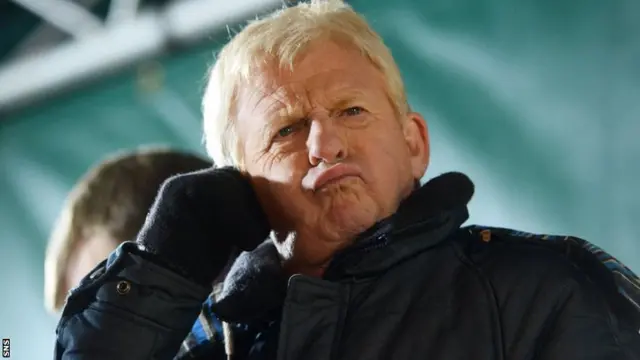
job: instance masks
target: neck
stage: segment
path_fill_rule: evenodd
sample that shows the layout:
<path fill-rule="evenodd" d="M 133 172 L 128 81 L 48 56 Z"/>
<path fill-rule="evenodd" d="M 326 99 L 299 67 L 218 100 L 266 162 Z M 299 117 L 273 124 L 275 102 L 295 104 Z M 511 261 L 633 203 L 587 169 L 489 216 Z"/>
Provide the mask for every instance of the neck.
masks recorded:
<path fill-rule="evenodd" d="M 319 278 L 323 276 L 325 271 L 328 266 L 329 262 L 327 262 L 321 265 L 315 265 L 296 263 L 292 261 L 282 263 L 284 272 L 288 275 L 300 274 L 312 277 L 317 277 Z"/>
<path fill-rule="evenodd" d="M 317 238 L 319 237 L 292 232 L 287 234 L 275 234 L 272 239 L 275 244 L 281 260 L 282 267 L 287 275 L 301 274 L 313 277 L 322 277 L 333 257 L 337 252 L 351 244 L 354 241 L 348 240 L 339 241 Z"/>

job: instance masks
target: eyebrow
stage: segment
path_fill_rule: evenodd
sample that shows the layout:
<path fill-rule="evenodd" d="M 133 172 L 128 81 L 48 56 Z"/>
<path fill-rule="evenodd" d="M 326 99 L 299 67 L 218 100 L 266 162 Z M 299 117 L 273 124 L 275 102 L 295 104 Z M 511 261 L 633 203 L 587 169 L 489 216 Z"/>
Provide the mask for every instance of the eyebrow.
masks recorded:
<path fill-rule="evenodd" d="M 344 98 L 340 100 L 339 100 L 332 105 L 332 108 L 334 108 L 338 110 L 342 110 L 348 106 L 353 105 L 356 101 L 357 100 L 355 96 L 353 97 Z"/>
<path fill-rule="evenodd" d="M 302 106 L 301 105 L 289 106 L 287 104 L 280 101 L 276 101 L 266 109 L 267 120 L 259 125 L 259 131 L 262 137 L 265 141 L 269 141 L 274 134 L 282 128 L 286 126 L 290 126 L 305 120 L 306 116 Z"/>
<path fill-rule="evenodd" d="M 355 105 L 359 105 L 364 106 L 367 101 L 368 97 L 364 91 L 360 90 L 350 90 L 342 93 L 338 93 L 335 100 L 331 103 L 331 110 L 333 114 L 333 112 L 345 110 L 347 108 Z"/>
<path fill-rule="evenodd" d="M 343 106 L 349 104 L 347 103 L 352 103 L 358 100 L 367 98 L 367 94 L 364 90 L 356 89 L 350 88 L 352 89 L 338 89 L 334 90 L 337 95 L 336 96 L 339 100 L 332 105 L 337 108 L 339 104 Z"/>

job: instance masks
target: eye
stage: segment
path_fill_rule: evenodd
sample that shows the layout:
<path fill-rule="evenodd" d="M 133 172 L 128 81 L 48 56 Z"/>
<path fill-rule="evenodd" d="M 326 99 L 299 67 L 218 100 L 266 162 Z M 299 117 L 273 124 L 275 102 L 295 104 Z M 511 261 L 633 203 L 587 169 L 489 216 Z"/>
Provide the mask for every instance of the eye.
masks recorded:
<path fill-rule="evenodd" d="M 365 111 L 362 107 L 354 106 L 356 107 L 351 107 L 343 111 L 342 114 L 348 116 L 355 116 L 359 115 Z"/>
<path fill-rule="evenodd" d="M 292 126 L 287 126 L 279 130 L 277 134 L 279 138 L 280 137 L 286 137 L 292 134 L 295 130 L 294 125 L 290 125 Z"/>
<path fill-rule="evenodd" d="M 277 131 L 275 138 L 283 138 L 288 137 L 297 132 L 301 130 L 305 127 L 308 126 L 309 120 L 309 119 L 304 118 L 290 125 L 284 127 Z"/>

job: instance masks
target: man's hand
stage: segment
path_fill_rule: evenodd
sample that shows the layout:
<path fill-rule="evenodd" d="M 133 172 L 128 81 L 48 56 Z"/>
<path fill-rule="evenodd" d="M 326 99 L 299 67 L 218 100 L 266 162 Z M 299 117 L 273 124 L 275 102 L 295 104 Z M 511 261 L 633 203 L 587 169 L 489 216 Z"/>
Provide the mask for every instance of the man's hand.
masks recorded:
<path fill-rule="evenodd" d="M 168 264 L 182 270 L 189 277 L 204 285 L 210 284 L 227 263 L 234 248 L 249 251 L 265 240 L 270 230 L 269 224 L 248 178 L 235 169 L 229 168 L 219 168 L 200 171 L 176 176 L 166 181 L 160 190 L 156 199 L 137 238 L 137 242 Z"/>

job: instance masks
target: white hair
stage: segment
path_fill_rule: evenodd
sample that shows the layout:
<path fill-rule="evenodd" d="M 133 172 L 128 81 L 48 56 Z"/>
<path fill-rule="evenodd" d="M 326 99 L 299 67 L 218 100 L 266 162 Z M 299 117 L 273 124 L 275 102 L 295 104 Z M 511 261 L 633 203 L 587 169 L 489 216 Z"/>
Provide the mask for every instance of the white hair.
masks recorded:
<path fill-rule="evenodd" d="M 406 113 L 409 109 L 403 84 L 399 70 L 389 50 L 380 37 L 368 24 L 363 17 L 355 12 L 350 6 L 339 0 L 314 0 L 291 7 L 282 9 L 263 18 L 252 21 L 227 44 L 221 50 L 214 65 L 210 70 L 208 81 L 202 102 L 203 121 L 206 150 L 217 166 L 232 166 L 244 168 L 244 161 L 235 127 L 237 112 L 236 106 L 240 85 L 251 85 L 249 80 L 266 64 L 270 64 L 274 61 L 281 67 L 287 67 L 292 70 L 296 59 L 312 42 L 322 39 L 333 39 L 345 42 L 360 50 L 382 74 L 386 82 L 388 95 L 396 111 L 401 114 Z"/>

